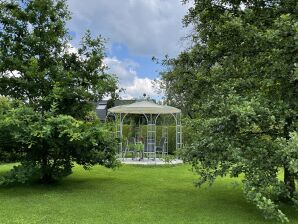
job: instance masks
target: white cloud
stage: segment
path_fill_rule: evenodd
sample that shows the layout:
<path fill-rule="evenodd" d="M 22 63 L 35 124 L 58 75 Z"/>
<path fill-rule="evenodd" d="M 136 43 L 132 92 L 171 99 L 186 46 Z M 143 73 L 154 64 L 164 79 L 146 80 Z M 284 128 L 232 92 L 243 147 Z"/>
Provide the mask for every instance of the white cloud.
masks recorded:
<path fill-rule="evenodd" d="M 75 32 L 75 36 L 72 45 L 77 46 L 86 29 L 90 29 L 92 34 L 96 36 L 101 35 L 108 39 L 108 43 L 117 44 L 120 46 L 124 45 L 128 49 L 130 54 L 139 57 L 146 56 L 150 56 L 162 57 L 166 54 L 173 57 L 177 55 L 180 51 L 184 49 L 182 38 L 188 34 L 189 30 L 183 28 L 182 19 L 190 5 L 182 5 L 181 0 L 86 0 L 82 1 L 74 0 L 67 0 L 69 5 L 69 9 L 72 13 L 72 20 L 68 23 L 69 30 Z M 124 98 L 135 98 L 140 97 L 145 93 L 153 98 L 159 99 L 163 96 L 158 95 L 152 83 L 153 80 L 148 77 L 141 78 L 137 73 L 139 65 L 131 60 L 123 60 L 123 55 L 116 55 L 116 57 L 106 57 L 105 62 L 111 70 L 109 72 L 117 75 L 119 79 L 119 87 L 126 89 L 125 93 L 121 95 Z M 113 51 L 109 53 L 113 56 Z"/>
<path fill-rule="evenodd" d="M 138 98 L 142 97 L 144 93 L 152 98 L 156 99 L 160 99 L 162 96 L 158 94 L 153 84 L 153 80 L 147 77 L 143 78 L 138 77 L 136 70 L 135 70 L 138 64 L 130 60 L 126 60 L 122 61 L 115 57 L 111 58 L 105 58 L 104 62 L 109 68 L 109 72 L 116 75 L 119 80 L 119 87 L 125 89 L 125 92 L 121 94 L 122 99 L 127 99 Z"/>
<path fill-rule="evenodd" d="M 155 92 L 155 88 L 153 86 L 152 80 L 148 78 L 140 78 L 136 77 L 131 84 L 126 87 L 126 92 L 127 93 L 123 94 L 123 98 L 138 98 L 142 97 L 144 93 L 148 96 L 155 99 L 158 98 L 159 100 L 160 96 Z"/>
<path fill-rule="evenodd" d="M 0 73 L 0 77 L 3 76 L 3 77 L 14 78 L 19 78 L 21 77 L 21 73 L 19 71 L 15 70 L 11 71 L 6 71 L 2 73 Z"/>
<path fill-rule="evenodd" d="M 69 24 L 70 29 L 75 32 L 77 37 L 81 37 L 86 29 L 90 29 L 95 36 L 100 34 L 109 39 L 109 42 L 115 43 L 116 42 L 124 44 L 135 54 L 139 55 L 154 56 L 163 56 L 166 54 L 173 56 L 179 53 L 183 48 L 180 39 L 185 36 L 188 31 L 182 27 L 182 17 L 186 14 L 188 6 L 182 5 L 181 0 L 86 0 L 82 1 L 74 0 L 68 0 L 69 8 L 72 13 L 72 19 Z M 78 42 L 78 38 L 75 38 L 74 42 Z"/>
<path fill-rule="evenodd" d="M 78 49 L 71 44 L 72 43 L 67 43 L 66 46 L 65 52 L 69 53 L 70 54 L 77 54 L 78 56 Z"/>
<path fill-rule="evenodd" d="M 162 94 L 158 94 L 156 89 L 153 85 L 153 80 L 147 77 L 143 78 L 138 77 L 136 70 L 140 65 L 134 61 L 129 59 L 120 60 L 115 57 L 106 57 L 104 60 L 104 64 L 108 66 L 108 72 L 117 76 L 119 83 L 119 88 L 123 88 L 125 91 L 121 95 L 122 99 L 127 99 L 138 98 L 142 97 L 145 92 L 147 96 L 156 99 L 160 99 L 162 96 Z M 66 51 L 69 53 L 73 53 L 77 54 L 79 50 L 68 42 Z M 14 71 L 13 74 L 18 77 L 17 71 Z"/>
<path fill-rule="evenodd" d="M 126 63 L 125 61 L 121 61 L 116 58 L 117 57 L 109 58 L 109 57 L 104 59 L 104 63 L 109 67 L 109 72 L 113 73 L 114 74 L 119 78 L 119 84 L 120 82 L 121 86 L 125 86 L 129 85 L 136 79 L 137 75 L 135 69 L 135 65 L 131 65 L 130 63 Z"/>

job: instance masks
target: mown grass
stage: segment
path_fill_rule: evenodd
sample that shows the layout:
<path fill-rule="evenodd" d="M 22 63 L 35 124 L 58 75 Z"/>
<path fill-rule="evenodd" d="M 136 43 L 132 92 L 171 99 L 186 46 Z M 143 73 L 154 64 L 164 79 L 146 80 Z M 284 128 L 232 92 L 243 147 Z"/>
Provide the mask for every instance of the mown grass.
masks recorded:
<path fill-rule="evenodd" d="M 98 166 L 89 171 L 85 171 L 80 167 L 75 167 L 74 174 L 57 184 L 49 186 L 35 185 L 4 187 L 0 187 L 0 223 L 31 223 L 51 223 L 59 224 L 76 223 L 81 224 L 88 223 L 126 223 L 130 224 L 137 223 L 167 223 L 172 224 L 209 223 L 213 224 L 220 223 L 250 223 L 254 224 L 261 223 L 275 223 L 271 221 L 266 221 L 255 207 L 247 202 L 244 198 L 241 191 L 241 183 L 238 179 L 239 185 L 234 185 L 235 180 L 227 178 L 218 180 L 213 187 L 195 188 L 193 184 L 196 178 L 187 165 L 156 167 L 133 166 L 125 165 L 114 171 Z M 293 208 L 283 207 L 292 223 L 298 223 L 298 214 Z M 12 165 L 0 165 L 0 173 L 7 171 Z"/>

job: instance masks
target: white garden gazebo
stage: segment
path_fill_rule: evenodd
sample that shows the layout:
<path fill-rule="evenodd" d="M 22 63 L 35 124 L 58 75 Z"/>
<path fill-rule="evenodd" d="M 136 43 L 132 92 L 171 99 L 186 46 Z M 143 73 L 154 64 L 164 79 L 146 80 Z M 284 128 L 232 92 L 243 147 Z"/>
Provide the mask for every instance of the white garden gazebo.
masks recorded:
<path fill-rule="evenodd" d="M 156 157 L 156 127 L 157 119 L 162 115 L 170 115 L 174 118 L 176 127 L 176 149 L 182 148 L 182 137 L 181 114 L 181 110 L 174 107 L 169 106 L 165 105 L 160 105 L 153 102 L 147 101 L 140 101 L 131 104 L 118 106 L 108 109 L 108 116 L 112 114 L 115 116 L 116 128 L 116 133 L 117 137 L 121 140 L 123 139 L 123 122 L 127 115 L 135 114 L 136 115 L 143 115 L 146 120 L 147 132 L 145 146 L 145 152 L 147 147 L 154 155 L 154 160 Z M 120 141 L 119 146 L 119 152 L 123 152 L 123 141 Z M 168 137 L 167 128 L 162 131 L 165 136 Z M 120 155 L 123 157 L 123 154 Z"/>

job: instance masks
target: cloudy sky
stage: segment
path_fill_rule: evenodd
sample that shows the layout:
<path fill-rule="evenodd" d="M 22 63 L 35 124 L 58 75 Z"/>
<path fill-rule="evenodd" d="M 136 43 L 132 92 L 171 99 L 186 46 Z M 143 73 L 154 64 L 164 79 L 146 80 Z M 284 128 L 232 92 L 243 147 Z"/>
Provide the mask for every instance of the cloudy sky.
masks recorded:
<path fill-rule="evenodd" d="M 178 54 L 184 48 L 184 44 L 181 38 L 187 35 L 187 30 L 183 27 L 181 22 L 183 17 L 187 11 L 187 6 L 181 4 L 181 0 L 86 0 L 82 1 L 76 0 L 68 0 L 69 8 L 72 14 L 72 20 L 69 22 L 68 27 L 73 38 L 71 43 L 74 47 L 78 46 L 80 39 L 83 35 L 86 29 L 90 29 L 93 35 L 100 35 L 108 39 L 107 50 L 107 55 L 105 62 L 109 67 L 111 73 L 116 74 L 119 78 L 120 87 L 126 89 L 126 93 L 121 95 L 124 98 L 140 97 L 145 93 L 153 98 L 160 98 L 152 86 L 151 81 L 158 77 L 158 72 L 162 69 L 151 60 L 153 56 L 162 59 L 165 55 L 174 56 Z"/>

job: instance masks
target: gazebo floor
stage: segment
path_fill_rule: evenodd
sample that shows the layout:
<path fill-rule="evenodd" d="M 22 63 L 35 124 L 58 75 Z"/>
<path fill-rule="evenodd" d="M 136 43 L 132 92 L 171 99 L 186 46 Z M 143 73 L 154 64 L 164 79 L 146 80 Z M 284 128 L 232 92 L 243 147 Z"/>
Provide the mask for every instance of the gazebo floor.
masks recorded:
<path fill-rule="evenodd" d="M 142 165 L 167 165 L 182 164 L 183 162 L 183 161 L 179 159 L 175 159 L 168 162 L 166 162 L 163 160 L 159 158 L 154 159 L 156 160 L 145 158 L 140 160 L 136 158 L 135 159 L 129 158 L 119 158 L 119 161 L 124 164 Z"/>

